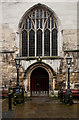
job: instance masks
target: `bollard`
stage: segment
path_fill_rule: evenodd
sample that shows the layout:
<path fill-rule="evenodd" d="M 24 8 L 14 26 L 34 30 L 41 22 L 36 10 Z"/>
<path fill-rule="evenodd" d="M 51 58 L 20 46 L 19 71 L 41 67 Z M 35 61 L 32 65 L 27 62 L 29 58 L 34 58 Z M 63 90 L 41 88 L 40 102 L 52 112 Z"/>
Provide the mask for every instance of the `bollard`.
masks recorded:
<path fill-rule="evenodd" d="M 8 96 L 8 100 L 9 104 L 8 102 L 9 106 L 9 111 L 12 110 L 12 104 L 11 97 L 11 93 L 9 93 Z"/>
<path fill-rule="evenodd" d="M 70 89 L 67 89 L 64 96 L 64 103 L 72 105 L 73 104 L 73 100 L 72 93 Z"/>
<path fill-rule="evenodd" d="M 64 103 L 63 102 L 63 89 L 61 89 L 58 93 L 59 99 L 60 97 L 60 102 Z"/>
<path fill-rule="evenodd" d="M 23 103 L 24 101 L 24 89 L 22 87 L 22 93 Z"/>

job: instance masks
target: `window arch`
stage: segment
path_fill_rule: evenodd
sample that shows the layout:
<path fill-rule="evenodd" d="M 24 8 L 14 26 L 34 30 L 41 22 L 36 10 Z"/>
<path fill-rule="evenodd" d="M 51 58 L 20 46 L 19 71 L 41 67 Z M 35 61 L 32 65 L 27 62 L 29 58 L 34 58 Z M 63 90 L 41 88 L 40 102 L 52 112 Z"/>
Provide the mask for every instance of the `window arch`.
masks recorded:
<path fill-rule="evenodd" d="M 32 9 L 34 10 L 29 11 L 22 22 L 21 26 L 22 36 L 22 52 L 21 56 L 27 56 L 25 57 L 30 56 L 57 56 L 58 54 L 58 44 L 57 39 L 58 41 L 58 36 L 57 31 L 58 33 L 57 27 L 57 23 L 56 19 L 51 11 L 42 7 L 38 6 L 38 7 Z"/>

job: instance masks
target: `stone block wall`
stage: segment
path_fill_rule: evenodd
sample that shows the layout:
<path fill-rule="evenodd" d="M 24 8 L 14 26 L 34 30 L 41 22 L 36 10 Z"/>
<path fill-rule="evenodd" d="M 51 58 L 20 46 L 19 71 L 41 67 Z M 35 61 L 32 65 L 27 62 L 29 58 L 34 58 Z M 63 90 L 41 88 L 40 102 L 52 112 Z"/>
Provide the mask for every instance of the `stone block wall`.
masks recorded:
<path fill-rule="evenodd" d="M 2 47 L 2 51 L 5 50 L 12 51 L 16 51 L 17 50 L 16 45 L 16 35 L 13 30 L 14 29 L 10 28 L 9 23 L 4 23 L 6 24 L 2 24 L 2 41 L 3 39 Z"/>
<path fill-rule="evenodd" d="M 1 57 L 0 55 L 0 58 L 2 58 L 2 69 L 1 67 L 2 75 L 1 73 L 2 77 L 2 85 L 6 85 L 5 86 L 9 87 L 10 81 L 16 82 L 14 81 L 16 81 L 16 77 L 17 73 L 16 75 L 16 70 L 14 58 L 14 53 L 0 53 Z M 9 86 L 7 86 L 7 85 L 8 85 Z"/>
<path fill-rule="evenodd" d="M 77 49 L 77 29 L 70 29 L 68 30 L 63 30 L 63 51 L 66 50 L 73 50 Z"/>
<path fill-rule="evenodd" d="M 2 24 L 1 22 L 2 30 L 2 37 L 0 41 L 1 45 L 0 43 L 0 64 L 1 68 L 0 72 L 1 74 L 0 79 L 0 83 L 1 85 L 1 80 L 3 85 L 8 85 L 9 87 L 10 80 L 12 80 L 12 84 L 15 85 L 16 85 L 16 78 L 17 78 L 15 62 L 14 60 L 16 56 L 16 53 L 19 52 L 19 28 L 18 26 L 21 19 L 25 12 L 31 7 L 36 4 L 38 4 L 38 2 L 36 1 L 32 3 L 33 2 L 29 2 L 26 0 L 26 2 L 7 2 L 5 1 L 1 3 L 2 5 Z M 66 2 L 62 2 L 61 4 L 60 0 L 57 2 L 50 0 L 51 2 L 45 2 L 44 0 L 43 4 L 44 4 L 54 11 L 55 12 L 57 17 L 58 17 L 58 22 L 60 22 L 59 26 L 61 30 L 60 32 L 61 32 L 60 40 L 62 44 L 63 51 L 59 51 L 61 52 L 64 59 L 62 60 L 56 61 L 48 60 L 44 60 L 44 62 L 48 64 L 54 68 L 55 72 L 61 74 L 63 74 L 62 80 L 67 80 L 67 72 L 66 74 L 67 69 L 65 60 L 66 54 L 66 52 L 64 53 L 65 50 L 73 50 L 77 49 L 78 46 L 76 45 L 79 45 L 78 43 L 78 39 L 79 33 L 78 35 L 79 30 L 77 30 L 77 3 L 75 2 L 70 3 Z M 23 76 L 25 71 L 29 66 L 30 65 L 36 61 L 31 61 L 23 63 L 26 64 L 25 69 L 22 63 L 21 65 L 22 65 L 20 69 L 20 81 L 22 85 L 24 76 Z M 73 71 L 75 71 L 79 69 L 78 58 L 78 53 L 76 52 L 70 52 L 70 53 L 74 59 L 74 64 Z M 73 81 L 75 80 L 77 83 L 78 79 L 79 78 L 74 75 L 73 76 L 76 78 L 72 80 Z M 58 80 L 61 80 L 61 77 L 59 77 Z M 72 74 L 72 73 L 71 72 L 71 76 L 73 79 Z M 41 3 L 42 5 L 42 2 L 40 2 Z M 58 72 L 57 70 L 58 67 Z M 52 2 L 52 4 L 50 3 Z M 1 30 L 1 26 L 0 28 Z"/>

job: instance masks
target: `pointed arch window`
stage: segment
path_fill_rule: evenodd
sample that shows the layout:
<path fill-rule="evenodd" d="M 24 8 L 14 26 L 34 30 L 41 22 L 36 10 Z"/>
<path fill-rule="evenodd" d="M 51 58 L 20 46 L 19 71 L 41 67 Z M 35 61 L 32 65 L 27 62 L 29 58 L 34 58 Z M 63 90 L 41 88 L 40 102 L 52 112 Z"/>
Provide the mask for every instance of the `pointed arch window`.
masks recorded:
<path fill-rule="evenodd" d="M 22 54 L 20 55 L 25 56 L 27 57 L 28 56 L 57 56 L 58 54 L 58 41 L 57 43 L 58 37 L 57 22 L 53 14 L 53 13 L 46 9 L 42 7 L 43 8 L 39 7 L 36 7 L 38 8 L 35 8 L 28 13 L 27 14 L 24 18 L 24 20 L 23 20 L 21 28 L 22 28 Z"/>

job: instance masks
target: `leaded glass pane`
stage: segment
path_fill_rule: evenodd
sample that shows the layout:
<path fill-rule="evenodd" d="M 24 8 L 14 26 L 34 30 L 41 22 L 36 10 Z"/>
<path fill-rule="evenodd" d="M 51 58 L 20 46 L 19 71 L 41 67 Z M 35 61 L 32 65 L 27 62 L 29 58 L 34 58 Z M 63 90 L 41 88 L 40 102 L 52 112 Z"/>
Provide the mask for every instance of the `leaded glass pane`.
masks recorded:
<path fill-rule="evenodd" d="M 39 20 L 37 20 L 37 28 L 39 28 Z"/>
<path fill-rule="evenodd" d="M 26 29 L 28 29 L 28 22 L 26 18 Z"/>
<path fill-rule="evenodd" d="M 25 31 L 22 31 L 22 56 L 27 56 L 27 40 L 28 36 L 27 35 L 27 31 L 23 30 Z"/>
<path fill-rule="evenodd" d="M 42 10 L 40 10 L 40 18 L 42 18 Z"/>
<path fill-rule="evenodd" d="M 29 29 L 31 29 L 31 19 L 29 19 Z"/>
<path fill-rule="evenodd" d="M 37 18 L 39 18 L 39 10 L 37 10 Z"/>
<path fill-rule="evenodd" d="M 37 32 L 37 56 L 42 56 L 42 32 L 43 31 L 39 30 Z"/>
<path fill-rule="evenodd" d="M 57 30 L 55 29 L 53 30 L 52 31 L 52 56 L 57 56 Z"/>
<path fill-rule="evenodd" d="M 54 21 L 52 16 L 52 29 L 54 26 Z"/>
<path fill-rule="evenodd" d="M 46 11 L 44 11 L 44 16 L 46 19 Z"/>
<path fill-rule="evenodd" d="M 32 29 L 34 29 L 34 24 L 32 22 Z"/>
<path fill-rule="evenodd" d="M 56 22 L 55 24 L 55 28 L 57 28 Z"/>
<path fill-rule="evenodd" d="M 48 18 L 48 28 L 50 28 L 50 18 Z"/>
<path fill-rule="evenodd" d="M 29 33 L 29 56 L 35 56 L 35 33 L 32 29 Z"/>
<path fill-rule="evenodd" d="M 42 28 L 42 18 L 40 21 L 40 28 Z"/>
<path fill-rule="evenodd" d="M 32 18 L 35 19 L 35 12 L 33 12 Z"/>
<path fill-rule="evenodd" d="M 24 28 L 24 23 L 22 28 L 23 30 Z"/>
<path fill-rule="evenodd" d="M 44 55 L 46 56 L 50 56 L 50 32 L 47 28 L 44 33 Z"/>

